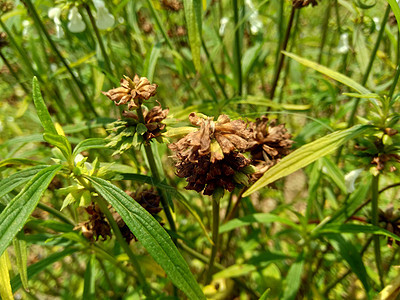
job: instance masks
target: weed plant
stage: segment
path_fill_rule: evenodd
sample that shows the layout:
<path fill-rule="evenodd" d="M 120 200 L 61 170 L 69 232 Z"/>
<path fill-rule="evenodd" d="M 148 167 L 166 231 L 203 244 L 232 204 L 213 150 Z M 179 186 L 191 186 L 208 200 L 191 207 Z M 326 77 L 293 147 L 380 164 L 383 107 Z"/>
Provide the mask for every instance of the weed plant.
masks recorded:
<path fill-rule="evenodd" d="M 400 137 L 399 115 L 400 7 L 396 0 L 380 1 L 358 0 L 236 0 L 228 1 L 160 0 L 123 1 L 83 0 L 0 0 L 0 299 L 213 299 L 396 299 L 400 293 L 399 265 L 400 223 L 399 187 Z"/>

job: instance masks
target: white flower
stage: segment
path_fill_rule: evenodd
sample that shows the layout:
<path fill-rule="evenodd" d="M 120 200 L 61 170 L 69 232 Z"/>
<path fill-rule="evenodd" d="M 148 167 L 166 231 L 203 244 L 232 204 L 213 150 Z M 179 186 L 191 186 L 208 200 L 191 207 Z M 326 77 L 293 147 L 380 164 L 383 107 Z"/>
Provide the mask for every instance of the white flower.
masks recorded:
<path fill-rule="evenodd" d="M 259 18 L 258 12 L 255 8 L 251 0 L 246 0 L 245 3 L 248 7 L 250 12 L 251 11 L 252 12 L 250 16 L 249 15 L 250 30 L 252 34 L 256 34 L 261 30 L 263 26 L 262 23 Z"/>
<path fill-rule="evenodd" d="M 48 17 L 53 20 L 56 26 L 56 34 L 57 38 L 60 38 L 64 36 L 64 32 L 61 26 L 61 22 L 60 17 L 61 13 L 61 9 L 57 7 L 55 7 L 48 10 Z"/>
<path fill-rule="evenodd" d="M 22 22 L 23 32 L 22 31 L 23 36 L 28 36 L 29 34 L 30 27 L 30 23 L 29 20 L 25 20 Z"/>
<path fill-rule="evenodd" d="M 220 36 L 223 36 L 227 23 L 228 25 L 229 19 L 227 17 L 223 17 L 222 19 L 221 17 L 220 24 L 219 32 Z"/>
<path fill-rule="evenodd" d="M 113 26 L 115 22 L 115 19 L 113 15 L 109 13 L 108 9 L 105 6 L 104 1 L 100 0 L 94 0 L 93 3 L 97 10 L 97 17 L 96 24 L 99 29 L 104 30 L 105 30 Z"/>
<path fill-rule="evenodd" d="M 82 19 L 82 17 L 79 12 L 77 7 L 72 7 L 69 13 L 68 20 L 69 18 L 68 28 L 71 32 L 76 33 L 82 32 L 85 30 L 86 26 Z"/>
<path fill-rule="evenodd" d="M 348 38 L 348 33 L 344 33 L 340 35 L 340 39 L 337 50 L 338 53 L 344 54 L 348 52 L 350 48 Z"/>
<path fill-rule="evenodd" d="M 356 169 L 350 172 L 345 175 L 345 183 L 347 190 L 348 193 L 352 193 L 355 189 L 355 185 L 354 187 L 355 181 L 364 170 L 365 169 Z"/>
<path fill-rule="evenodd" d="M 379 31 L 381 27 L 380 28 L 380 24 L 379 21 L 380 21 L 378 17 L 374 17 L 373 20 L 375 24 L 376 30 L 378 30 Z"/>

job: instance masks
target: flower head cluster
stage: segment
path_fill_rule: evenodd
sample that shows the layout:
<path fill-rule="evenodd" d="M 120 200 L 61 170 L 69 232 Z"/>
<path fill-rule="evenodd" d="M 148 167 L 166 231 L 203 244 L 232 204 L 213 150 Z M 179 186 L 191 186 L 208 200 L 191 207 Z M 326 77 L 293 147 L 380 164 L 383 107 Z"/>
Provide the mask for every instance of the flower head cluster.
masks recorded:
<path fill-rule="evenodd" d="M 0 32 L 0 50 L 8 45 L 7 34 L 4 32 Z"/>
<path fill-rule="evenodd" d="M 318 4 L 317 0 L 292 0 L 292 6 L 299 9 L 303 7 L 305 7 L 311 4 L 313 7 L 317 5 Z"/>
<path fill-rule="evenodd" d="M 182 3 L 180 1 L 176 0 L 162 0 L 161 2 L 163 7 L 171 11 L 176 12 L 182 9 L 183 7 Z"/>
<path fill-rule="evenodd" d="M 276 121 L 268 125 L 266 118 L 257 119 L 255 123 L 246 123 L 241 120 L 232 120 L 226 115 L 220 115 L 216 121 L 210 118 L 203 118 L 191 112 L 189 119 L 191 123 L 200 128 L 192 132 L 177 142 L 168 146 L 175 154 L 176 159 L 177 177 L 186 178 L 188 184 L 185 189 L 201 192 L 205 195 L 212 195 L 222 189 L 231 191 L 238 185 L 248 185 L 250 174 L 255 170 L 249 165 L 253 163 L 264 166 L 257 173 L 264 172 L 281 158 L 289 153 L 289 149 L 293 142 L 283 125 L 276 125 Z M 243 155 L 244 152 L 250 152 L 252 160 Z"/>
<path fill-rule="evenodd" d="M 101 236 L 103 241 L 112 236 L 111 229 L 109 224 L 105 218 L 105 215 L 101 211 L 97 204 L 92 203 L 86 210 L 89 215 L 89 220 L 80 224 L 73 229 L 75 230 L 80 229 L 85 237 L 89 240 L 93 242 L 94 240 L 97 241 Z"/>
<path fill-rule="evenodd" d="M 138 108 L 141 100 L 147 100 L 156 94 L 157 84 L 150 84 L 149 80 L 145 77 L 140 77 L 136 74 L 133 79 L 133 80 L 126 76 L 120 80 L 120 84 L 121 86 L 102 93 L 106 96 L 111 100 L 115 102 L 116 105 L 128 104 L 128 109 L 130 110 Z"/>
<path fill-rule="evenodd" d="M 0 12 L 5 13 L 11 11 L 14 7 L 14 5 L 12 1 L 6 0 L 0 0 Z"/>
<path fill-rule="evenodd" d="M 385 211 L 379 210 L 379 222 L 382 227 L 383 224 L 383 228 L 394 234 L 398 236 L 400 236 L 400 210 L 394 210 L 394 208 L 392 204 L 390 204 Z M 393 244 L 394 239 L 390 237 L 388 239 L 388 246 L 392 246 Z M 395 241 L 396 245 L 400 245 L 400 241 Z"/>

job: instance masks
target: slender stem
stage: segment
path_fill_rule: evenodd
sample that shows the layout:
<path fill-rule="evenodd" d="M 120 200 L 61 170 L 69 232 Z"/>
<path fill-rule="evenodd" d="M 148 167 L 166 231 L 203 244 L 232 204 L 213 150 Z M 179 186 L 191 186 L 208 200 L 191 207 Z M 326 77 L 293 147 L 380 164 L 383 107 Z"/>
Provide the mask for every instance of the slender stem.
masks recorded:
<path fill-rule="evenodd" d="M 97 197 L 96 202 L 99 206 L 102 212 L 106 217 L 109 223 L 112 228 L 117 240 L 121 246 L 128 256 L 138 275 L 139 282 L 143 287 L 144 292 L 149 298 L 151 293 L 150 288 L 143 274 L 139 263 L 136 257 L 123 237 L 119 228 L 111 213 L 107 207 L 106 203 L 101 197 Z"/>
<path fill-rule="evenodd" d="M 364 85 L 367 83 L 376 55 L 384 33 L 389 14 L 391 10 L 390 6 L 388 4 L 387 6 L 384 17 L 383 17 L 380 30 L 375 44 L 370 56 L 369 62 L 363 77 L 362 80 L 361 84 Z M 354 123 L 355 116 L 358 106 L 360 102 L 360 98 L 357 98 L 352 109 L 348 122 L 348 127 L 351 127 Z"/>
<path fill-rule="evenodd" d="M 99 31 L 92 13 L 90 8 L 88 4 L 86 3 L 85 2 L 84 7 L 89 17 L 90 21 L 91 24 L 93 28 L 102 53 L 108 73 L 113 74 L 109 57 L 107 54 L 104 44 Z"/>
<path fill-rule="evenodd" d="M 239 13 L 238 0 L 233 0 L 234 19 L 234 23 L 236 30 L 235 29 L 234 50 L 234 60 L 236 64 L 236 71 L 238 90 L 238 96 L 242 95 L 242 76 L 241 55 L 241 47 L 240 30 L 241 26 L 238 27 L 237 25 L 239 22 Z"/>
<path fill-rule="evenodd" d="M 35 22 L 37 22 L 49 43 L 51 48 L 60 60 L 67 70 L 71 76 L 73 80 L 78 87 L 83 97 L 86 104 L 95 117 L 97 117 L 98 116 L 89 98 L 84 90 L 84 88 L 82 84 L 75 75 L 70 67 L 64 58 L 59 51 L 55 44 L 51 38 L 39 16 L 34 6 L 31 1 L 32 0 L 23 0 L 23 1 L 27 6 Z"/>
<path fill-rule="evenodd" d="M 274 78 L 270 94 L 271 101 L 274 97 L 280 74 L 283 66 L 284 60 L 284 53 L 280 52 L 278 64 Z M 289 19 L 288 25 L 286 29 L 285 37 L 282 45 L 281 50 L 286 50 L 288 43 L 293 23 L 296 9 L 292 6 L 291 13 Z"/>
<path fill-rule="evenodd" d="M 371 207 L 372 221 L 372 225 L 377 226 L 378 226 L 378 209 L 379 187 L 379 175 L 372 177 L 371 190 L 372 194 L 371 199 Z M 374 243 L 374 247 L 375 259 L 379 275 L 381 289 L 385 288 L 384 287 L 383 273 L 381 256 L 379 236 L 374 234 L 373 239 Z"/>
<path fill-rule="evenodd" d="M 30 92 L 27 87 L 26 87 L 24 83 L 22 83 L 18 76 L 6 58 L 0 50 L 0 56 L 9 70 L 12 75 L 24 91 L 28 96 L 30 93 Z"/>
<path fill-rule="evenodd" d="M 207 59 L 210 64 L 211 69 L 214 76 L 216 80 L 216 82 L 222 93 L 225 99 L 228 99 L 225 89 L 222 84 L 216 71 L 215 68 L 214 64 L 211 57 L 210 56 L 203 39 L 201 39 L 202 45 L 202 46 L 207 57 Z"/>
<path fill-rule="evenodd" d="M 320 47 L 319 52 L 318 62 L 320 65 L 322 60 L 323 50 L 325 45 L 328 29 L 329 21 L 331 10 L 331 5 L 329 1 L 328 2 L 326 12 L 323 23 L 322 28 L 322 34 Z"/>
<path fill-rule="evenodd" d="M 144 147 L 145 149 L 146 156 L 149 164 L 152 175 L 156 180 L 157 182 L 161 182 L 161 177 L 159 173 L 151 147 L 151 145 L 145 143 Z M 164 190 L 162 189 L 158 189 L 160 194 L 160 197 L 164 212 L 166 216 L 172 232 L 176 232 L 176 228 L 175 223 L 170 210 L 167 200 L 166 194 Z M 142 124 L 145 124 L 145 122 L 141 106 L 141 104 L 137 110 L 136 109 L 139 120 Z M 176 244 L 176 238 L 172 237 L 173 240 Z"/>
<path fill-rule="evenodd" d="M 68 224 L 75 226 L 75 222 L 71 220 L 59 211 L 45 204 L 39 202 L 37 206 L 39 208 L 51 214 L 60 220 Z"/>
<path fill-rule="evenodd" d="M 208 269 L 206 276 L 206 285 L 210 283 L 212 278 L 213 270 L 215 259 L 216 256 L 219 248 L 219 219 L 220 207 L 219 198 L 218 200 L 214 199 L 212 199 L 212 214 L 213 218 L 212 231 L 212 239 L 214 243 L 213 247 L 212 245 L 212 250 L 209 262 Z"/>

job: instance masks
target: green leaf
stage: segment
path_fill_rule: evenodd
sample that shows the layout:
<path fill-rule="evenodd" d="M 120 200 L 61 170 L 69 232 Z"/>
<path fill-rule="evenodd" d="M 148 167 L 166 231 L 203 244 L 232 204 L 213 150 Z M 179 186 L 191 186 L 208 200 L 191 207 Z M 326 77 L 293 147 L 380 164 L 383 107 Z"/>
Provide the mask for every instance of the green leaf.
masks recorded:
<path fill-rule="evenodd" d="M 11 288 L 10 281 L 8 266 L 9 260 L 7 251 L 1 255 L 0 256 L 0 297 L 4 300 L 12 300 L 14 299 Z"/>
<path fill-rule="evenodd" d="M 338 72 L 332 70 L 326 67 L 319 64 L 298 56 L 292 53 L 286 52 L 287 51 L 282 51 L 282 53 L 291 58 L 302 64 L 315 70 L 351 88 L 362 94 L 370 94 L 371 92 L 363 86 L 356 82 L 350 78 Z"/>
<path fill-rule="evenodd" d="M 219 231 L 220 234 L 241 227 L 249 225 L 253 223 L 261 223 L 266 224 L 274 222 L 279 222 L 290 226 L 294 228 L 300 229 L 300 226 L 288 219 L 271 214 L 267 213 L 255 213 L 257 214 L 247 215 L 247 216 L 231 220 L 224 224 L 220 226 Z"/>
<path fill-rule="evenodd" d="M 27 159 L 21 158 L 10 158 L 8 159 L 7 159 L 0 161 L 0 168 L 5 166 L 12 165 L 44 165 L 44 163 L 39 161 Z"/>
<path fill-rule="evenodd" d="M 348 129 L 340 131 L 337 131 L 314 141 L 301 147 L 282 159 L 280 162 L 271 168 L 242 195 L 245 197 L 251 194 L 276 180 L 288 175 L 308 165 L 318 159 L 333 152 L 343 144 L 351 139 L 356 137 L 371 127 L 367 125 L 357 125 Z"/>
<path fill-rule="evenodd" d="M 161 43 L 156 43 L 148 53 L 145 60 L 144 64 L 143 69 L 145 72 L 143 76 L 147 77 L 150 82 L 152 82 L 156 65 L 161 53 Z"/>
<path fill-rule="evenodd" d="M 89 299 L 95 299 L 95 277 L 96 273 L 95 264 L 96 258 L 95 254 L 91 254 L 86 269 L 84 277 L 84 289 L 82 297 L 83 300 Z"/>
<path fill-rule="evenodd" d="M 165 271 L 173 283 L 179 288 L 191 299 L 206 299 L 200 287 L 191 273 L 189 268 L 182 256 L 173 243 L 170 237 L 156 220 L 139 204 L 130 197 L 122 190 L 103 179 L 88 176 L 84 176 L 90 181 L 97 192 L 106 200 L 107 200 L 120 215 L 127 225 L 153 258 Z"/>
<path fill-rule="evenodd" d="M 284 291 L 284 293 L 281 299 L 286 300 L 290 300 L 295 299 L 296 295 L 301 283 L 301 277 L 303 272 L 304 258 L 304 252 L 301 252 L 297 259 L 296 260 L 292 265 L 290 268 L 286 278 L 286 287 Z"/>
<path fill-rule="evenodd" d="M 345 239 L 339 234 L 329 233 L 327 237 L 329 241 L 335 249 L 349 265 L 351 269 L 358 277 L 362 283 L 368 295 L 370 288 L 368 281 L 368 276 L 360 254 L 357 250 L 355 246 L 350 242 Z"/>
<path fill-rule="evenodd" d="M 148 129 L 147 128 L 144 124 L 140 123 L 138 123 L 136 127 L 136 131 L 139 135 L 143 135 L 146 131 L 147 132 Z"/>
<path fill-rule="evenodd" d="M 11 201 L 1 213 L 0 216 L 0 256 L 5 250 L 11 241 L 22 228 L 29 217 L 37 205 L 43 193 L 47 188 L 53 178 L 62 167 L 62 166 L 57 165 L 48 167 L 40 172 L 30 180 L 19 194 L 11 200 Z"/>
<path fill-rule="evenodd" d="M 347 194 L 347 188 L 346 188 L 344 176 L 342 172 L 337 165 L 333 163 L 330 159 L 325 157 L 326 158 L 323 158 L 324 173 L 329 176 L 332 180 L 339 188 L 344 194 Z"/>
<path fill-rule="evenodd" d="M 362 233 L 382 235 L 392 238 L 397 241 L 400 241 L 400 237 L 387 230 L 384 229 L 377 226 L 370 225 L 352 224 L 330 224 L 328 223 L 316 231 L 316 234 L 337 233 Z"/>
<path fill-rule="evenodd" d="M 78 155 L 77 154 L 90 149 L 95 149 L 104 148 L 107 143 L 103 138 L 90 138 L 80 142 L 74 149 L 72 155 L 74 156 Z"/>
<path fill-rule="evenodd" d="M 62 259 L 66 256 L 70 255 L 79 250 L 77 249 L 72 248 L 68 248 L 64 250 L 63 251 L 54 253 L 38 262 L 29 266 L 27 269 L 29 279 L 30 278 L 32 278 L 43 270 L 50 266 L 56 262 L 61 260 Z M 16 275 L 11 281 L 12 291 L 15 292 L 20 288 L 22 284 L 21 280 L 20 275 Z"/>
<path fill-rule="evenodd" d="M 0 181 L 0 198 L 7 194 L 19 186 L 30 180 L 30 179 L 40 171 L 49 166 L 47 165 L 39 165 L 41 166 L 37 166 L 17 172 L 4 179 Z"/>
<path fill-rule="evenodd" d="M 56 135 L 58 134 L 56 129 L 42 97 L 38 81 L 36 77 L 34 77 L 33 80 L 32 84 L 33 92 L 33 98 L 34 102 L 37 112 L 39 118 L 41 122 L 45 132 L 51 133 Z"/>
<path fill-rule="evenodd" d="M 201 40 L 201 1 L 197 0 L 183 0 L 185 16 L 187 26 L 188 30 L 189 43 L 191 49 L 193 62 L 197 71 L 201 71 L 201 62 L 200 58 Z"/>
<path fill-rule="evenodd" d="M 72 151 L 70 142 L 68 141 L 66 137 L 61 135 L 49 133 L 44 133 L 43 136 L 44 140 L 54 146 L 58 148 L 62 153 L 64 157 L 68 160 L 70 160 Z"/>
<path fill-rule="evenodd" d="M 27 245 L 26 241 L 22 239 L 15 238 L 13 239 L 13 243 L 17 264 L 18 272 L 19 272 L 23 287 L 27 291 L 29 290 L 28 285 L 27 264 Z"/>

